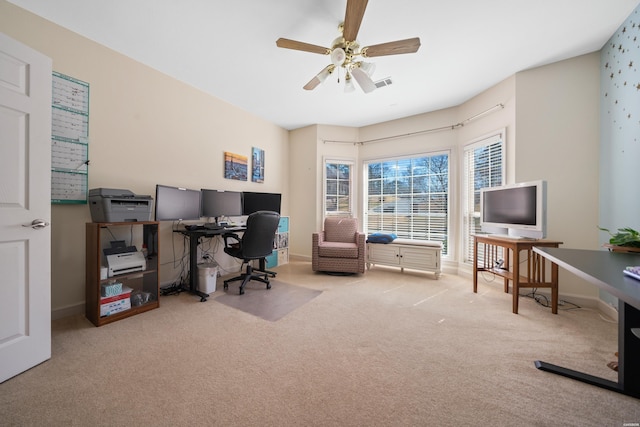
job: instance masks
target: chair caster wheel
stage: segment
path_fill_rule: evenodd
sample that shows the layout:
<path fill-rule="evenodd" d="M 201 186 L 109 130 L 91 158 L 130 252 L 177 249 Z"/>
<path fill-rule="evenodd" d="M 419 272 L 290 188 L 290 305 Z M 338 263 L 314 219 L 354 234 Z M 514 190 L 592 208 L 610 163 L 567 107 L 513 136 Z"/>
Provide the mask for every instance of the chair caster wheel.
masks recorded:
<path fill-rule="evenodd" d="M 243 289 L 240 289 L 239 294 L 242 295 L 245 293 Z"/>
<path fill-rule="evenodd" d="M 200 303 L 201 302 L 205 302 L 208 300 L 204 297 L 201 297 Z"/>
<path fill-rule="evenodd" d="M 271 284 L 269 283 L 267 283 L 266 287 L 267 289 L 271 289 Z"/>

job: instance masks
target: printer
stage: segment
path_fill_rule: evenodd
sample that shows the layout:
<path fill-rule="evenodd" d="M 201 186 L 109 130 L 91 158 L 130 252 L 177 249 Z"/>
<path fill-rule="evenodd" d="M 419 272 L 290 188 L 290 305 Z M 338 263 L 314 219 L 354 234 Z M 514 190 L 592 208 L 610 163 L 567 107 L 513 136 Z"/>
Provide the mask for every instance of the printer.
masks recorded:
<path fill-rule="evenodd" d="M 117 275 L 142 271 L 146 270 L 146 260 L 142 252 L 129 252 L 106 255 L 108 267 L 108 277 L 112 277 Z"/>
<path fill-rule="evenodd" d="M 89 201 L 91 216 L 93 222 L 123 222 L 150 221 L 152 212 L 153 198 L 148 195 L 136 195 L 129 190 L 102 188 L 98 188 L 89 190 Z"/>

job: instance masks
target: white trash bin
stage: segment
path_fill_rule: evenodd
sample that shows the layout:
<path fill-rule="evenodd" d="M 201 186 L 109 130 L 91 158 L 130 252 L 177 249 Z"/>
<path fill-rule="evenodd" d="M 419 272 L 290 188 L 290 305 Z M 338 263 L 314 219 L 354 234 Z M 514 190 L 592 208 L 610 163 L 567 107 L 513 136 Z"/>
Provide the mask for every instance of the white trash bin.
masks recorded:
<path fill-rule="evenodd" d="M 197 265 L 198 273 L 198 287 L 199 291 L 209 294 L 216 292 L 216 285 L 218 268 L 217 264 L 213 263 L 204 263 Z"/>

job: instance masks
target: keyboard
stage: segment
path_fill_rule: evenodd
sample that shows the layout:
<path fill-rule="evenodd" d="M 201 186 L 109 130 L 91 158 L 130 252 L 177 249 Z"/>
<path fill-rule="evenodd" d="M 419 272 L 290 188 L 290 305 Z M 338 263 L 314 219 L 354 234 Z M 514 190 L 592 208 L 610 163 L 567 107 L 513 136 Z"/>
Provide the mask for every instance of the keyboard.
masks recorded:
<path fill-rule="evenodd" d="M 203 230 L 204 228 L 204 226 L 200 225 L 184 225 L 185 229 L 190 231 Z"/>
<path fill-rule="evenodd" d="M 204 223 L 206 224 L 192 225 L 185 225 L 185 229 L 190 231 L 207 230 L 220 230 L 224 228 L 222 226 L 211 223 Z"/>
<path fill-rule="evenodd" d="M 203 229 L 210 230 L 220 230 L 224 228 L 223 226 L 211 223 L 207 223 L 203 225 Z"/>

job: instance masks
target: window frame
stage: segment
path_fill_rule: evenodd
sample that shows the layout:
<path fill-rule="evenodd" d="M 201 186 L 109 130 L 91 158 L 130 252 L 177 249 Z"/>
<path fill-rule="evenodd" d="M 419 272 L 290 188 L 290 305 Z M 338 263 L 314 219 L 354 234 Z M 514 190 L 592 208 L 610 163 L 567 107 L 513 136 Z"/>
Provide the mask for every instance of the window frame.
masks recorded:
<path fill-rule="evenodd" d="M 488 173 L 484 175 L 490 182 L 489 187 L 504 185 L 506 181 L 506 161 L 507 157 L 506 142 L 506 129 L 501 129 L 475 139 L 467 144 L 463 147 L 462 162 L 462 189 L 463 193 L 462 202 L 462 216 L 461 237 L 462 243 L 461 260 L 463 264 L 473 265 L 473 239 L 472 235 L 479 230 L 479 222 L 480 217 L 479 206 L 479 201 L 476 210 L 476 197 L 479 200 L 480 187 L 477 184 L 476 179 L 475 168 L 470 170 L 470 155 L 480 148 L 484 148 L 499 144 L 500 155 L 499 170 L 500 174 L 499 178 L 494 176 L 496 167 L 490 165 Z M 490 154 L 489 162 L 493 159 L 493 154 Z M 475 218 L 478 222 L 474 227 Z M 479 258 L 482 259 L 482 254 L 479 254 Z M 473 176 L 473 182 L 470 181 Z"/>
<path fill-rule="evenodd" d="M 366 234 L 377 230 L 369 229 L 370 223 L 369 199 L 370 185 L 372 180 L 369 176 L 370 165 L 378 163 L 382 164 L 394 162 L 409 162 L 410 175 L 406 178 L 411 182 L 421 179 L 429 180 L 436 179 L 439 174 L 435 173 L 431 170 L 427 170 L 423 173 L 413 174 L 420 168 L 414 166 L 413 160 L 428 158 L 435 158 L 446 155 L 446 168 L 445 183 L 446 189 L 444 193 L 435 191 L 413 193 L 413 186 L 410 192 L 398 192 L 398 188 L 394 194 L 381 192 L 380 198 L 390 197 L 395 199 L 394 203 L 397 209 L 397 201 L 406 197 L 412 200 L 409 211 L 410 220 L 411 224 L 406 231 L 409 236 L 397 236 L 417 241 L 434 240 L 443 242 L 443 255 L 447 255 L 450 249 L 452 212 L 451 211 L 453 154 L 451 149 L 439 149 L 431 151 L 399 156 L 370 159 L 362 161 L 362 191 L 363 229 Z M 440 230 L 432 228 L 432 215 L 438 214 L 437 210 L 431 210 L 431 204 L 435 202 L 437 207 L 438 196 L 441 196 L 439 202 L 444 201 L 442 209 L 445 217 Z M 428 227 L 424 232 L 425 238 L 416 237 L 415 227 L 416 223 L 414 217 L 426 213 L 425 222 Z M 382 201 L 382 213 L 392 213 L 394 225 L 392 230 L 382 230 L 386 232 L 396 232 L 400 218 L 408 216 L 406 212 L 400 211 L 387 212 L 384 207 L 386 202 Z M 417 211 L 413 200 L 416 194 L 422 194 L 429 208 L 424 212 Z M 384 187 L 384 173 L 382 173 L 380 188 Z M 440 239 L 433 237 L 439 235 Z"/>
<path fill-rule="evenodd" d="M 356 171 L 356 164 L 355 160 L 347 158 L 325 157 L 323 160 L 323 195 L 322 200 L 323 218 L 330 216 L 338 216 L 355 217 L 355 190 L 356 190 L 354 178 Z M 336 205 L 337 209 L 332 211 L 327 211 L 328 185 L 329 179 L 327 175 L 327 167 L 332 164 L 339 165 L 347 165 L 349 168 L 349 186 L 348 205 L 349 207 L 347 211 L 341 210 L 339 208 L 340 204 L 337 200 Z M 340 192 L 339 187 L 340 179 L 336 177 L 336 198 L 340 197 Z"/>

